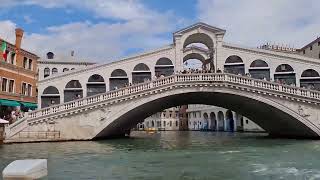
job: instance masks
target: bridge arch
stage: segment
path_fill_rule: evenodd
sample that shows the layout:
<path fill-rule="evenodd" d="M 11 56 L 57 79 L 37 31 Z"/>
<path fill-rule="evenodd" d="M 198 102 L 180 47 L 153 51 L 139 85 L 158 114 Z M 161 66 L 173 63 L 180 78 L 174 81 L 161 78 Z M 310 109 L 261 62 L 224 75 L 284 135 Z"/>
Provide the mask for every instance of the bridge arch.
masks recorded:
<path fill-rule="evenodd" d="M 107 92 L 106 91 L 106 86 L 104 78 L 101 75 L 97 74 L 93 74 L 95 75 L 91 75 L 88 80 L 87 85 L 87 96 L 92 96 L 98 94 Z"/>
<path fill-rule="evenodd" d="M 235 124 L 236 124 L 234 119 L 233 116 L 233 112 L 231 110 L 227 110 L 226 113 L 226 117 L 225 115 L 226 119 L 226 130 L 229 131 L 233 132 L 234 130 Z"/>
<path fill-rule="evenodd" d="M 308 69 L 304 71 L 303 72 L 301 75 L 300 82 L 300 86 L 303 87 L 310 89 L 313 89 L 320 90 L 320 76 L 318 72 L 316 70 L 312 69 Z"/>
<path fill-rule="evenodd" d="M 138 63 L 140 64 L 137 64 L 134 68 L 132 72 L 132 80 L 133 84 L 145 82 L 151 80 L 151 73 L 150 69 L 147 65 L 143 63 Z"/>
<path fill-rule="evenodd" d="M 245 73 L 245 66 L 243 62 L 242 58 L 236 55 L 232 55 L 228 57 L 225 62 L 224 67 L 224 71 L 228 73 L 235 74 L 239 74 L 244 75 Z"/>
<path fill-rule="evenodd" d="M 174 72 L 174 66 L 172 60 L 168 59 L 170 58 L 163 57 L 159 59 L 158 59 L 155 66 L 155 75 L 158 77 L 162 76 L 161 75 L 165 76 L 169 76 L 173 74 Z"/>
<path fill-rule="evenodd" d="M 50 87 L 45 88 L 41 96 L 41 108 L 45 108 L 53 105 L 60 104 L 60 95 L 59 91 L 56 87 L 52 86 L 48 86 Z"/>
<path fill-rule="evenodd" d="M 128 85 L 129 85 L 129 80 L 127 74 L 124 70 L 120 69 L 116 69 L 114 70 L 113 70 L 110 76 L 109 81 L 109 90 L 113 90 L 124 87 Z"/>
<path fill-rule="evenodd" d="M 276 69 L 274 75 L 274 80 L 281 83 L 291 85 L 296 85 L 296 74 L 293 68 L 288 64 L 280 64 Z"/>
<path fill-rule="evenodd" d="M 83 91 L 81 83 L 77 80 L 72 80 L 68 82 L 65 87 L 64 92 L 64 102 L 67 102 L 82 98 L 83 96 Z"/>
<path fill-rule="evenodd" d="M 263 79 L 270 80 L 270 68 L 268 64 L 263 60 L 259 59 L 255 60 L 250 64 L 249 72 L 251 76 L 252 77 L 258 79 Z"/>
<path fill-rule="evenodd" d="M 235 111 L 252 120 L 270 134 L 272 135 L 290 137 L 319 137 L 320 131 L 317 126 L 307 119 L 301 116 L 298 112 L 288 108 L 285 104 L 268 98 L 270 96 L 252 96 L 252 93 L 244 91 L 238 91 L 221 86 L 220 88 L 201 87 L 201 91 L 199 91 L 199 87 L 179 88 L 171 90 L 141 99 L 128 104 L 121 110 L 124 112 L 121 116 L 120 114 L 114 117 L 115 120 L 111 123 L 109 122 L 100 129 L 97 130 L 96 138 L 110 136 L 119 133 L 122 129 L 134 127 L 138 122 L 142 122 L 145 118 L 153 114 L 162 109 L 173 107 L 184 104 L 202 104 L 218 106 Z M 223 112 L 219 111 L 217 114 L 218 123 L 217 125 L 219 130 L 225 130 L 225 117 Z"/>

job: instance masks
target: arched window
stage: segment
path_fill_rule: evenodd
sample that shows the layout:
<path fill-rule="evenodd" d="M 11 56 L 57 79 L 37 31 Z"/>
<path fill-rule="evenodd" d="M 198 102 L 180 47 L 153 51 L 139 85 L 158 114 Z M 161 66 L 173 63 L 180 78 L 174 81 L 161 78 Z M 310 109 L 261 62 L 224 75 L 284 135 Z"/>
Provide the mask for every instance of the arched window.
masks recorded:
<path fill-rule="evenodd" d="M 106 85 L 104 81 L 104 79 L 101 75 L 95 74 L 91 76 L 90 76 L 88 80 L 87 87 L 87 96 L 92 96 L 98 94 L 107 92 L 106 91 Z"/>
<path fill-rule="evenodd" d="M 49 75 L 50 77 L 50 69 L 48 67 L 44 69 L 44 78 L 48 77 Z"/>
<path fill-rule="evenodd" d="M 110 90 L 114 90 L 127 86 L 129 84 L 129 80 L 128 79 L 127 74 L 124 70 L 120 69 L 118 69 L 114 70 L 111 74 L 111 77 L 109 79 L 109 86 Z"/>
<path fill-rule="evenodd" d="M 45 88 L 41 96 L 41 108 L 45 108 L 53 105 L 60 104 L 60 96 L 59 92 L 57 88 L 53 86 L 48 86 L 50 87 Z"/>
<path fill-rule="evenodd" d="M 63 72 L 66 72 L 70 70 L 67 68 L 63 68 Z"/>
<path fill-rule="evenodd" d="M 301 77 L 319 77 L 319 73 L 316 71 L 312 69 L 308 69 L 306 70 L 302 73 Z"/>
<path fill-rule="evenodd" d="M 65 87 L 64 94 L 64 102 L 67 102 L 82 98 L 83 96 L 83 90 L 81 85 L 79 81 L 77 80 L 72 80 L 68 82 Z"/>
<path fill-rule="evenodd" d="M 261 79 L 270 80 L 270 68 L 269 68 L 267 63 L 264 61 L 260 59 L 253 61 L 250 65 L 249 74 L 250 72 L 251 77 L 258 79 Z"/>
<path fill-rule="evenodd" d="M 293 68 L 290 65 L 286 64 L 282 64 L 277 67 L 275 72 L 274 75 L 274 80 L 279 83 L 290 85 L 295 85 L 296 83 L 296 75 Z"/>
<path fill-rule="evenodd" d="M 47 55 L 47 59 L 53 59 L 54 57 L 54 53 L 50 52 L 48 52 Z"/>
<path fill-rule="evenodd" d="M 160 77 L 161 75 L 165 76 L 169 76 L 173 74 L 174 70 L 174 66 L 171 60 L 167 58 L 161 58 L 156 62 L 155 69 L 155 73 L 157 77 Z"/>
<path fill-rule="evenodd" d="M 53 68 L 52 70 L 52 74 L 54 74 L 58 73 L 58 69 L 57 68 Z"/>
<path fill-rule="evenodd" d="M 146 64 L 142 63 L 140 63 L 136 65 L 133 70 L 132 75 L 132 81 L 134 84 L 139 83 L 145 82 L 151 80 L 151 73 L 149 68 Z"/>
<path fill-rule="evenodd" d="M 226 59 L 224 67 L 224 72 L 233 74 L 237 74 L 238 76 L 238 74 L 243 75 L 245 74 L 245 67 L 243 61 L 239 56 L 233 55 L 231 56 L 230 56 Z"/>
<path fill-rule="evenodd" d="M 313 69 L 307 69 L 302 73 L 300 81 L 300 86 L 305 88 L 317 90 L 320 90 L 320 77 L 318 72 Z"/>

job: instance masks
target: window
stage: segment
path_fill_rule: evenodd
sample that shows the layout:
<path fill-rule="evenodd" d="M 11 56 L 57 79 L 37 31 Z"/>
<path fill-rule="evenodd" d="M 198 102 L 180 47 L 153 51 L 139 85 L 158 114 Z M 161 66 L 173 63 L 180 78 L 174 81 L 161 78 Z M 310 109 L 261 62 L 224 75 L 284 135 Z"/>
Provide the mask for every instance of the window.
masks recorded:
<path fill-rule="evenodd" d="M 170 127 L 172 127 L 172 121 L 169 122 Z"/>
<path fill-rule="evenodd" d="M 32 70 L 32 59 L 29 59 L 28 65 L 28 69 L 31 70 Z"/>
<path fill-rule="evenodd" d="M 5 56 L 5 61 L 9 60 L 8 59 L 8 56 Z M 6 55 L 10 54 L 9 53 L 8 49 L 7 51 L 6 49 Z"/>
<path fill-rule="evenodd" d="M 249 124 L 249 122 L 250 121 L 246 120 L 246 124 Z"/>
<path fill-rule="evenodd" d="M 28 61 L 26 57 L 24 57 L 23 64 L 23 68 L 27 68 L 27 61 Z"/>
<path fill-rule="evenodd" d="M 178 121 L 176 121 L 176 128 L 178 125 Z M 182 120 L 181 123 L 182 125 Z"/>
<path fill-rule="evenodd" d="M 303 50 L 303 54 L 307 53 L 305 52 L 307 51 Z"/>
<path fill-rule="evenodd" d="M 163 126 L 166 127 L 166 121 L 163 121 Z"/>
<path fill-rule="evenodd" d="M 2 83 L 1 90 L 5 92 L 7 91 L 7 84 L 8 80 L 6 78 L 2 78 Z"/>
<path fill-rule="evenodd" d="M 320 46 L 320 40 L 318 43 L 318 46 Z"/>
<path fill-rule="evenodd" d="M 10 56 L 10 62 L 11 64 L 15 64 L 15 57 L 16 55 L 13 51 Z"/>
<path fill-rule="evenodd" d="M 49 68 L 45 68 L 44 71 L 44 78 L 48 77 L 49 75 L 50 77 L 50 69 Z"/>
<path fill-rule="evenodd" d="M 27 84 L 26 83 L 22 83 L 22 86 L 21 89 L 22 87 L 21 92 L 22 95 L 26 95 Z"/>
<path fill-rule="evenodd" d="M 31 96 L 32 94 L 32 85 L 30 84 L 28 84 L 27 91 L 27 96 Z"/>
<path fill-rule="evenodd" d="M 313 47 L 311 44 L 310 48 L 310 52 L 313 48 Z"/>
<path fill-rule="evenodd" d="M 14 80 L 10 80 L 9 83 L 9 92 L 12 93 L 14 92 Z"/>

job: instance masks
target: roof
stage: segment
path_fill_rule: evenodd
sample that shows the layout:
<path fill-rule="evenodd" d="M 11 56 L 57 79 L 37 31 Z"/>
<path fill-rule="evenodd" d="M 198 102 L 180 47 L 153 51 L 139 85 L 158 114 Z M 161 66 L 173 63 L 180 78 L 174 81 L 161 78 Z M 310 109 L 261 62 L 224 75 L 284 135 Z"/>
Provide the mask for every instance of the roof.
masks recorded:
<path fill-rule="evenodd" d="M 299 50 L 303 50 L 318 42 L 320 42 L 320 37 L 318 37 L 318 38 L 306 45 Z"/>
<path fill-rule="evenodd" d="M 200 28 L 207 29 L 205 30 L 211 31 L 217 33 L 225 34 L 226 30 L 215 27 L 202 22 L 198 22 L 198 23 L 192 25 L 175 32 L 174 35 L 174 36 L 183 34 L 192 30 Z"/>
<path fill-rule="evenodd" d="M 22 51 L 22 53 L 29 54 L 27 55 L 33 56 L 37 59 L 39 59 L 39 56 L 33 53 L 22 48 L 20 48 L 20 51 Z M 10 45 L 12 49 L 13 47 L 13 51 L 15 49 L 15 45 L 5 40 L 0 38 L 0 42 L 4 41 L 5 42 L 7 43 L 9 49 L 10 47 Z"/>

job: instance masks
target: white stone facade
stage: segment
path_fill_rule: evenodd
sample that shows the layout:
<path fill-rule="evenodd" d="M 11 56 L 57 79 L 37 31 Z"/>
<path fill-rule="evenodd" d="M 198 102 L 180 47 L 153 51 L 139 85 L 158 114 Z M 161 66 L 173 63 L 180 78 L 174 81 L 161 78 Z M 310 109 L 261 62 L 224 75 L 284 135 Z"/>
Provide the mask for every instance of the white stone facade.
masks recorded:
<path fill-rule="evenodd" d="M 189 124 L 189 130 L 193 130 L 216 131 L 244 131 L 249 132 L 256 131 L 263 132 L 264 130 L 259 126 L 249 119 L 237 113 L 232 111 L 228 112 L 228 109 L 223 108 L 215 106 L 206 105 L 198 104 L 194 104 L 192 105 L 188 105 L 187 113 Z M 233 125 L 229 124 L 233 122 Z M 232 115 L 232 117 L 229 116 Z"/>
<path fill-rule="evenodd" d="M 179 108 L 177 107 L 173 107 L 157 113 L 145 119 L 143 123 L 138 123 L 137 128 L 139 130 L 148 130 L 167 131 L 176 131 L 180 129 L 179 127 L 180 123 L 179 118 Z"/>

